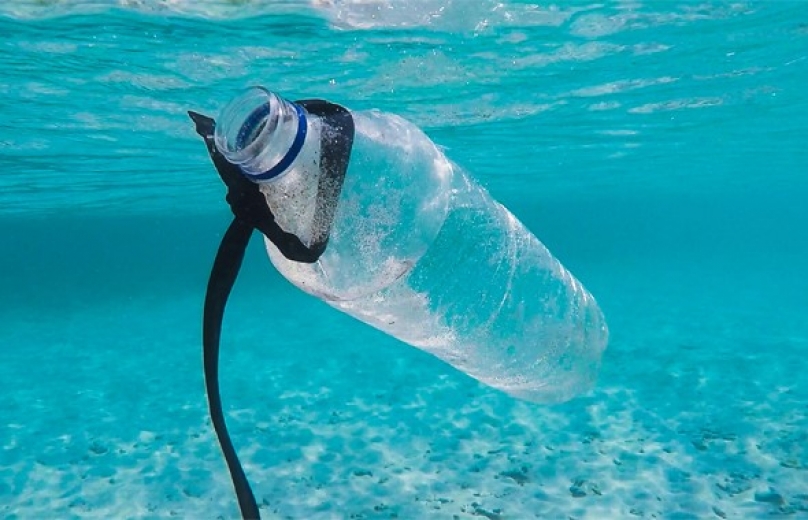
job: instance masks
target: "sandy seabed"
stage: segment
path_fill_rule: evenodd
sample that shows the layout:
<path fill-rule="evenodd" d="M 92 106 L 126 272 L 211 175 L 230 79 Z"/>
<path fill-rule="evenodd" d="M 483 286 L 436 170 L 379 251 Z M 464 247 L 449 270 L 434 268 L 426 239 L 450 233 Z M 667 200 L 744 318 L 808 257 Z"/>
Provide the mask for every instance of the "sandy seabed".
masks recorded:
<path fill-rule="evenodd" d="M 223 397 L 232 435 L 265 517 L 304 519 L 351 518 L 482 518 L 495 519 L 713 518 L 808 517 L 808 382 L 801 374 L 808 342 L 801 325 L 782 311 L 774 321 L 739 305 L 716 313 L 710 301 L 640 305 L 624 285 L 622 297 L 610 299 L 612 339 L 597 388 L 588 395 L 552 408 L 521 402 L 483 386 L 428 355 L 360 325 L 324 305 L 287 288 L 268 301 L 259 294 L 237 291 L 229 309 L 222 348 Z M 26 310 L 5 314 L 0 378 L 5 389 L 0 400 L 0 516 L 7 518 L 236 518 L 238 513 L 229 478 L 209 423 L 202 384 L 199 333 L 200 294 L 159 298 L 139 298 L 47 317 Z"/>

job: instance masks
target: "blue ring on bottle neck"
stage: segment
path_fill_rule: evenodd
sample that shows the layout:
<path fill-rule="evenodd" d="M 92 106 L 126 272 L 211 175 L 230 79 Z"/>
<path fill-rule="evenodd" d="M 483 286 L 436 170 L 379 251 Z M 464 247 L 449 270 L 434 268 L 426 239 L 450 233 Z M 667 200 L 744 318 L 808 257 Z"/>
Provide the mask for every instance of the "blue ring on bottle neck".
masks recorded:
<path fill-rule="evenodd" d="M 294 107 L 298 117 L 298 126 L 295 137 L 289 149 L 283 157 L 276 165 L 262 173 L 256 174 L 251 174 L 242 170 L 245 175 L 254 180 L 268 180 L 278 176 L 286 170 L 298 156 L 304 144 L 307 133 L 307 126 L 305 113 L 300 105 L 293 103 L 289 103 Z M 270 107 L 268 103 L 259 107 L 249 116 L 240 129 L 236 139 L 237 148 L 244 149 L 248 136 L 254 131 L 256 127 L 270 113 Z"/>

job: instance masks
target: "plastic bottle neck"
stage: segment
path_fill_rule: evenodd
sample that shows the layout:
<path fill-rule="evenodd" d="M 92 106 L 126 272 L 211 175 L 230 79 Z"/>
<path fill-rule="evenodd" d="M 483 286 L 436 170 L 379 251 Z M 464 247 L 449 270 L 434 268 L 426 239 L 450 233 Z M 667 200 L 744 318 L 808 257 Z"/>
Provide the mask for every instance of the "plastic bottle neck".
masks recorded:
<path fill-rule="evenodd" d="M 297 157 L 305 141 L 307 132 L 306 112 L 298 105 L 288 101 L 262 87 L 252 87 L 231 101 L 221 112 L 215 131 L 215 143 L 218 150 L 231 162 L 238 165 L 247 177 L 255 181 L 269 181 L 284 173 Z"/>

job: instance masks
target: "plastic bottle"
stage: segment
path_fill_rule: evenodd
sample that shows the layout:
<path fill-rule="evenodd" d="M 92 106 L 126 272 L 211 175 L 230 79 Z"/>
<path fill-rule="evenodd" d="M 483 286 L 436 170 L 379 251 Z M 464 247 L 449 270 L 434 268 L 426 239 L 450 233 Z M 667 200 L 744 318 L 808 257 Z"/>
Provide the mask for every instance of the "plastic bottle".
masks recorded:
<path fill-rule="evenodd" d="M 352 112 L 355 134 L 348 168 L 329 228 L 314 219 L 314 203 L 319 179 L 320 131 L 325 131 L 319 119 L 292 102 L 257 86 L 232 101 L 221 113 L 216 131 L 216 147 L 229 161 L 239 165 L 243 173 L 257 182 L 282 229 L 298 236 L 307 245 L 325 233 L 330 235 L 326 250 L 315 264 L 288 261 L 268 239 L 265 244 L 272 263 L 293 284 L 340 310 L 396 338 L 432 354 L 478 380 L 514 396 L 534 402 L 549 403 L 565 401 L 593 387 L 608 334 L 605 319 L 594 298 L 518 219 L 448 158 L 419 128 L 398 116 L 377 111 Z M 305 140 L 294 160 L 279 172 L 277 167 L 302 132 L 305 128 Z M 253 177 L 276 167 L 271 179 Z"/>

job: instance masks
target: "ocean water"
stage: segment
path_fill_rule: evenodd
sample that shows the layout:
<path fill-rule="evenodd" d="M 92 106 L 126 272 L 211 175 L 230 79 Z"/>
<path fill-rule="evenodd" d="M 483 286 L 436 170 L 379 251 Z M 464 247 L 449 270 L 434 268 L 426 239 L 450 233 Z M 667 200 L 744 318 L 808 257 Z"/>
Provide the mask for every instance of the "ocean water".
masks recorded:
<path fill-rule="evenodd" d="M 511 0 L 117 1 L 9 0 L 0 5 L 0 518 L 233 518 L 239 515 L 228 475 L 208 419 L 201 368 L 201 310 L 208 270 L 230 217 L 222 187 L 185 111 L 191 109 L 214 115 L 241 87 L 260 83 L 290 98 L 323 97 L 356 109 L 380 108 L 415 122 L 522 220 L 595 295 L 607 316 L 612 336 L 595 390 L 560 406 L 531 405 L 487 388 L 427 354 L 388 338 L 296 290 L 274 271 L 255 238 L 227 310 L 222 347 L 222 393 L 230 429 L 265 518 L 603 519 L 608 518 L 808 518 L 808 2 L 649 1 L 529 3 Z"/>

